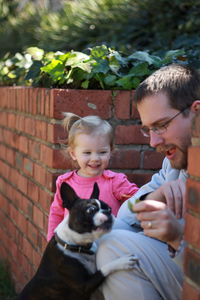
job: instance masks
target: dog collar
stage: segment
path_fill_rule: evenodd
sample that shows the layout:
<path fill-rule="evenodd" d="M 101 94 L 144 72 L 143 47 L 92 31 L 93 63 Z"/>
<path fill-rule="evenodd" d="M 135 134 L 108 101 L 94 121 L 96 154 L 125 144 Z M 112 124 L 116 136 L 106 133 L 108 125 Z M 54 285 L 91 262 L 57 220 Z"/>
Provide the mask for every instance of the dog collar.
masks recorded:
<path fill-rule="evenodd" d="M 82 246 L 84 245 L 81 245 L 69 244 L 64 241 L 60 238 L 58 236 L 56 232 L 54 236 L 57 243 L 62 245 L 65 248 L 63 249 L 67 249 L 74 252 L 90 254 L 91 255 L 95 253 L 96 252 L 92 250 L 92 243 Z"/>

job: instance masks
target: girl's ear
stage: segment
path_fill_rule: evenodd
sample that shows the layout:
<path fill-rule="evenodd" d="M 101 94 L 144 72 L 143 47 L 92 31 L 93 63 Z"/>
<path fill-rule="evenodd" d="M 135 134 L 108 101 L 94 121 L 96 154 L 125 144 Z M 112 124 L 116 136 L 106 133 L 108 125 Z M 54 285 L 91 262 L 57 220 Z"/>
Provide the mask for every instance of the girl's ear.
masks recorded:
<path fill-rule="evenodd" d="M 68 148 L 68 152 L 72 159 L 75 160 L 76 160 L 76 157 L 74 152 L 72 148 Z"/>

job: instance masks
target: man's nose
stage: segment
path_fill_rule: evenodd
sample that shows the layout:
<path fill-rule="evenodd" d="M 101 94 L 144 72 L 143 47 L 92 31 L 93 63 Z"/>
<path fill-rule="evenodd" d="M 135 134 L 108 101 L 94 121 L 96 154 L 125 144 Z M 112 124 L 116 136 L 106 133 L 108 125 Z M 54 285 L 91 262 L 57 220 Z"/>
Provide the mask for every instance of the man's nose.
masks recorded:
<path fill-rule="evenodd" d="M 159 135 L 152 131 L 150 131 L 150 146 L 154 148 L 155 148 L 161 144 L 163 144 L 164 140 L 165 139 L 161 136 L 163 135 Z"/>

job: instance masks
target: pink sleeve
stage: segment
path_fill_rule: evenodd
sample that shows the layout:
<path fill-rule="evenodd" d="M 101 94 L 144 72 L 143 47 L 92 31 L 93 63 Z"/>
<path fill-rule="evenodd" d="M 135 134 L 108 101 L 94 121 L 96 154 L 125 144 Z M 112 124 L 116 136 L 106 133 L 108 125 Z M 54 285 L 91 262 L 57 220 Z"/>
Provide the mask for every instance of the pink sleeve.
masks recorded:
<path fill-rule="evenodd" d="M 56 184 L 56 192 L 54 196 L 54 200 L 51 205 L 50 210 L 48 222 L 48 226 L 47 241 L 49 241 L 52 237 L 54 233 L 54 231 L 58 224 L 63 220 L 64 216 L 64 210 L 65 210 L 62 205 L 62 200 L 60 194 L 60 188 L 62 181 L 60 177 L 60 175 L 57 179 Z"/>
<path fill-rule="evenodd" d="M 139 189 L 135 183 L 132 183 L 128 180 L 126 175 L 122 173 L 118 173 L 113 179 L 113 193 L 117 199 L 121 202 L 123 202 L 135 194 L 138 190 Z"/>

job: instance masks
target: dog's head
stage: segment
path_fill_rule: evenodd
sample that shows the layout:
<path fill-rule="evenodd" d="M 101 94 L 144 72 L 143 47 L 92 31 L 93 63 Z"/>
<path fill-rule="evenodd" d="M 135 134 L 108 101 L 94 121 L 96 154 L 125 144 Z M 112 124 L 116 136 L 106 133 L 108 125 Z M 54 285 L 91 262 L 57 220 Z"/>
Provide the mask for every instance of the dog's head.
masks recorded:
<path fill-rule="evenodd" d="M 67 208 L 69 211 L 68 225 L 71 230 L 76 232 L 80 234 L 89 233 L 95 234 L 96 232 L 98 237 L 107 232 L 111 230 L 113 219 L 111 212 L 111 208 L 104 202 L 98 199 L 99 195 L 99 189 L 97 183 L 94 184 L 93 191 L 91 195 L 90 199 L 80 199 L 70 185 L 66 183 L 62 183 L 60 193 L 61 191 L 61 196 L 63 203 L 63 207 Z"/>

